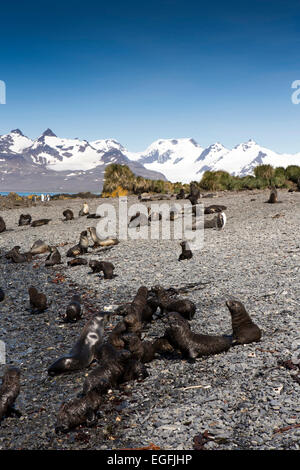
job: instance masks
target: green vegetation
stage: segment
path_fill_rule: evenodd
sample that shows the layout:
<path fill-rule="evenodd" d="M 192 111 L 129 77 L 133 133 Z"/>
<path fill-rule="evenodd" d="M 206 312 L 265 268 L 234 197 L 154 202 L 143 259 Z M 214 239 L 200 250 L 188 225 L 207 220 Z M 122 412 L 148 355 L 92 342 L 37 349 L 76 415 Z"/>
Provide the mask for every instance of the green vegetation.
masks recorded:
<path fill-rule="evenodd" d="M 254 175 L 249 175 L 241 177 L 231 175 L 225 171 L 206 171 L 203 175 L 201 181 L 192 181 L 201 191 L 239 190 L 265 189 L 273 187 L 282 188 L 298 188 L 300 191 L 300 166 L 291 165 L 286 168 L 280 167 L 275 168 L 270 165 L 258 165 L 254 170 Z M 107 166 L 105 171 L 103 191 L 102 196 L 116 196 L 124 194 L 139 194 L 144 192 L 157 193 L 178 193 L 182 189 L 188 194 L 190 184 L 183 184 L 179 182 L 173 183 L 161 180 L 152 180 L 137 176 L 126 165 L 112 164 Z"/>

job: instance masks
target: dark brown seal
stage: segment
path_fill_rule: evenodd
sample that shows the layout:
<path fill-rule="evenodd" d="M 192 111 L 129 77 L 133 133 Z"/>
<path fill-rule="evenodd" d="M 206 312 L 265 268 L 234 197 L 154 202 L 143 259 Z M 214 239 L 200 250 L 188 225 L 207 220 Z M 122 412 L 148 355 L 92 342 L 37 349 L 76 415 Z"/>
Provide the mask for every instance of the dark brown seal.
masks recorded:
<path fill-rule="evenodd" d="M 189 247 L 188 243 L 186 241 L 182 241 L 180 244 L 181 248 L 182 248 L 182 252 L 179 257 L 178 259 L 179 261 L 183 260 L 190 259 L 192 258 L 193 254 Z"/>
<path fill-rule="evenodd" d="M 190 186 L 190 194 L 185 198 L 191 201 L 192 206 L 196 205 L 198 200 L 200 196 L 200 191 L 196 185 L 194 184 L 196 183 L 191 183 Z"/>
<path fill-rule="evenodd" d="M 81 307 L 81 299 L 80 295 L 76 294 L 71 298 L 71 300 L 66 309 L 66 311 L 64 315 L 62 315 L 62 319 L 66 322 L 71 322 L 73 323 L 77 321 L 82 318 Z"/>
<path fill-rule="evenodd" d="M 75 258 L 71 260 L 67 262 L 67 265 L 72 267 L 80 265 L 87 265 L 88 263 L 88 261 L 86 259 L 82 258 Z"/>
<path fill-rule="evenodd" d="M 50 253 L 46 259 L 45 264 L 46 267 L 53 266 L 58 264 L 62 264 L 61 257 L 61 255 L 57 248 L 54 246 L 50 246 Z"/>
<path fill-rule="evenodd" d="M 188 321 L 179 314 L 175 312 L 172 312 L 167 315 L 166 319 L 168 326 L 165 333 L 165 336 L 174 349 L 178 349 L 184 357 L 194 359 L 198 357 L 211 355 L 227 351 L 232 345 L 232 337 L 197 334 L 191 331 Z"/>
<path fill-rule="evenodd" d="M 67 209 L 63 211 L 63 216 L 65 217 L 64 221 L 66 221 L 73 220 L 74 218 L 74 214 L 72 210 L 68 209 Z"/>
<path fill-rule="evenodd" d="M 19 226 L 23 226 L 30 225 L 32 219 L 30 214 L 21 214 L 19 218 L 18 226 L 19 224 Z"/>
<path fill-rule="evenodd" d="M 282 201 L 278 201 L 278 193 L 276 188 L 272 188 L 268 201 L 265 202 L 270 203 L 278 203 Z"/>
<path fill-rule="evenodd" d="M 114 266 L 112 263 L 104 261 L 91 260 L 89 264 L 89 266 L 92 270 L 94 274 L 95 273 L 103 272 L 104 276 L 104 279 L 112 279 L 113 277 Z"/>
<path fill-rule="evenodd" d="M 46 310 L 48 306 L 47 305 L 47 299 L 45 294 L 43 293 L 39 293 L 35 287 L 31 287 L 28 289 L 30 300 L 30 305 L 32 309 L 33 313 L 40 313 Z"/>
<path fill-rule="evenodd" d="M 4 375 L 2 379 L 2 384 L 0 390 L 0 421 L 6 416 L 15 413 L 20 417 L 20 413 L 16 411 L 13 407 L 13 405 L 20 392 L 20 371 L 17 367 L 8 366 L 5 371 Z"/>
<path fill-rule="evenodd" d="M 31 227 L 36 227 L 48 224 L 52 219 L 38 219 L 40 220 L 36 220 L 31 223 Z"/>
<path fill-rule="evenodd" d="M 8 259 L 9 259 L 14 263 L 19 263 L 28 262 L 32 260 L 32 255 L 30 252 L 24 253 L 20 253 L 20 246 L 15 246 L 13 249 L 6 253 L 5 257 Z"/>
<path fill-rule="evenodd" d="M 231 314 L 232 322 L 233 335 L 233 339 L 235 344 L 245 344 L 258 341 L 261 339 L 261 331 L 259 327 L 253 322 L 242 303 L 236 300 L 227 300 L 226 304 Z"/>
<path fill-rule="evenodd" d="M 171 298 L 166 290 L 159 286 L 155 286 L 152 290 L 156 293 L 160 309 L 162 314 L 166 312 L 175 312 L 179 313 L 183 317 L 190 320 L 194 317 L 196 311 L 196 307 L 194 303 L 189 299 Z"/>
<path fill-rule="evenodd" d="M 156 347 L 159 346 L 159 343 L 153 343 L 149 341 L 142 341 L 139 336 L 133 333 L 127 333 L 122 336 L 125 344 L 125 348 L 129 350 L 132 354 L 132 357 L 139 360 L 143 363 L 151 362 L 155 357 L 157 351 Z"/>
<path fill-rule="evenodd" d="M 96 413 L 103 399 L 97 392 L 91 390 L 91 392 L 83 396 L 74 399 L 68 402 L 64 402 L 60 407 L 57 418 L 57 422 L 55 428 L 56 433 L 60 432 L 65 433 L 72 429 L 76 428 L 77 426 L 82 425 L 93 426 L 97 422 L 97 418 Z"/>
<path fill-rule="evenodd" d="M 97 352 L 99 349 L 102 342 L 104 327 L 107 318 L 106 315 L 96 315 L 95 317 L 89 320 L 83 329 L 78 340 L 72 348 L 69 353 L 55 361 L 48 369 L 48 374 L 52 376 L 63 373 L 88 367 L 97 356 Z"/>
<path fill-rule="evenodd" d="M 0 288 L 0 302 L 2 302 L 4 300 L 5 296 L 5 294 L 2 288 Z"/>

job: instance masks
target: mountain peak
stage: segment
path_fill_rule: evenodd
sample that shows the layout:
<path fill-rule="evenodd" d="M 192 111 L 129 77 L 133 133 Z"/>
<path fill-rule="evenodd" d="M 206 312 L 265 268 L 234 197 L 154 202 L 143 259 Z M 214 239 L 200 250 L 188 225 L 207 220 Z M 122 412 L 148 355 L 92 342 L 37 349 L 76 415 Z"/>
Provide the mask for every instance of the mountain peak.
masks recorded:
<path fill-rule="evenodd" d="M 21 136 L 25 136 L 24 135 L 20 129 L 14 129 L 13 131 L 12 129 L 10 133 L 13 133 Z"/>
<path fill-rule="evenodd" d="M 42 137 L 49 136 L 53 137 L 57 137 L 50 128 L 48 128 L 43 132 Z"/>

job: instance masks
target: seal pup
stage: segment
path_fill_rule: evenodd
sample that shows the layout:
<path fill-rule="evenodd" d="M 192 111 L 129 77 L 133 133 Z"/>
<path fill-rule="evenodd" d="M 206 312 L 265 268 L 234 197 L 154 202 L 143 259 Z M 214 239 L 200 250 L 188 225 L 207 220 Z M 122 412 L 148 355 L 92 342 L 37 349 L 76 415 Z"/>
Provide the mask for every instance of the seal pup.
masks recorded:
<path fill-rule="evenodd" d="M 227 210 L 227 207 L 223 205 L 211 205 L 204 208 L 204 214 L 210 214 L 219 212 L 223 212 L 223 211 Z"/>
<path fill-rule="evenodd" d="M 36 227 L 48 224 L 52 219 L 38 219 L 40 220 L 36 220 L 31 223 L 31 227 Z"/>
<path fill-rule="evenodd" d="M 94 274 L 95 273 L 103 272 L 104 276 L 104 279 L 112 279 L 113 277 L 113 272 L 115 268 L 113 264 L 109 262 L 103 261 L 91 260 L 89 264 L 89 266 L 92 270 Z"/>
<path fill-rule="evenodd" d="M 58 264 L 62 264 L 61 257 L 61 255 L 58 249 L 54 246 L 50 246 L 50 253 L 46 259 L 45 264 L 46 267 L 51 266 L 57 265 Z"/>
<path fill-rule="evenodd" d="M 45 294 L 43 293 L 39 293 L 35 287 L 30 287 L 28 290 L 29 295 L 30 299 L 30 305 L 33 312 L 34 313 L 38 312 L 39 313 L 40 313 L 46 310 L 48 306 L 47 305 L 47 299 Z"/>
<path fill-rule="evenodd" d="M 194 317 L 196 310 L 196 306 L 191 300 L 187 299 L 181 299 L 176 298 L 174 299 L 170 297 L 166 290 L 159 286 L 154 286 L 153 291 L 157 296 L 159 306 L 161 310 L 161 314 L 164 314 L 166 312 L 176 312 L 186 319 L 190 320 Z"/>
<path fill-rule="evenodd" d="M 72 210 L 68 209 L 67 209 L 63 211 L 63 216 L 65 217 L 64 221 L 66 221 L 73 220 L 74 218 L 74 214 Z"/>
<path fill-rule="evenodd" d="M 21 371 L 16 367 L 8 366 L 5 371 L 4 375 L 2 379 L 2 384 L 0 388 L 0 421 L 6 416 L 13 414 L 20 416 L 20 412 L 14 409 L 13 405 L 20 392 L 20 379 Z"/>
<path fill-rule="evenodd" d="M 0 216 L 0 233 L 4 232 L 6 229 L 6 225 L 3 218 Z"/>
<path fill-rule="evenodd" d="M 68 250 L 66 256 L 69 257 L 74 257 L 87 253 L 89 244 L 87 231 L 86 230 L 81 232 L 80 237 L 79 243 Z"/>
<path fill-rule="evenodd" d="M 19 226 L 23 226 L 30 225 L 32 219 L 30 214 L 21 214 L 19 218 L 18 226 L 19 224 Z"/>
<path fill-rule="evenodd" d="M 265 202 L 269 203 L 278 203 L 282 201 L 278 201 L 278 193 L 276 188 L 275 187 L 271 189 L 270 195 L 268 201 Z"/>
<path fill-rule="evenodd" d="M 180 244 L 181 248 L 182 248 L 182 252 L 180 255 L 178 259 L 179 261 L 187 259 L 191 259 L 193 255 L 192 251 L 190 249 L 188 242 L 184 241 L 183 240 Z"/>
<path fill-rule="evenodd" d="M 95 358 L 102 342 L 104 326 L 108 315 L 98 314 L 87 322 L 82 331 L 79 338 L 75 344 L 71 349 L 70 352 L 56 360 L 48 369 L 48 374 L 52 376 L 76 370 L 79 370 L 88 367 Z"/>
<path fill-rule="evenodd" d="M 166 316 L 166 321 L 168 326 L 165 333 L 165 336 L 173 348 L 179 350 L 184 357 L 195 360 L 198 357 L 211 355 L 227 351 L 232 345 L 232 337 L 197 334 L 191 331 L 188 321 L 182 317 L 179 313 L 171 312 Z"/>
<path fill-rule="evenodd" d="M 77 266 L 80 265 L 87 265 L 88 263 L 88 261 L 86 259 L 82 258 L 75 258 L 67 262 L 67 265 L 71 267 Z"/>
<path fill-rule="evenodd" d="M 176 195 L 176 199 L 178 200 L 183 199 L 185 199 L 185 194 L 184 189 L 180 189 L 179 193 Z"/>
<path fill-rule="evenodd" d="M 97 411 L 104 398 L 93 390 L 85 395 L 74 399 L 67 402 L 63 402 L 59 410 L 55 430 L 56 433 L 65 433 L 72 429 L 73 429 L 80 425 L 86 425 L 89 427 L 94 425 L 97 421 Z"/>
<path fill-rule="evenodd" d="M 79 214 L 79 216 L 85 216 L 89 214 L 89 207 L 87 203 L 85 201 L 83 205 L 84 206 L 80 209 Z"/>
<path fill-rule="evenodd" d="M 191 201 L 192 206 L 195 206 L 197 203 L 200 196 L 200 192 L 196 185 L 193 183 L 191 183 L 190 186 L 190 194 L 185 198 Z"/>
<path fill-rule="evenodd" d="M 20 249 L 22 248 L 19 246 L 15 246 L 5 254 L 5 258 L 9 260 L 11 260 L 13 255 L 16 254 L 18 254 Z"/>
<path fill-rule="evenodd" d="M 72 296 L 71 300 L 66 309 L 66 311 L 64 315 L 62 315 L 62 317 L 63 321 L 67 322 L 71 322 L 73 323 L 77 321 L 82 318 L 81 305 L 81 296 L 78 294 L 76 294 Z"/>
<path fill-rule="evenodd" d="M 151 362 L 155 357 L 155 355 L 160 346 L 159 342 L 142 341 L 140 337 L 133 333 L 127 333 L 122 336 L 122 338 L 124 341 L 126 350 L 127 349 L 132 353 L 132 357 L 139 360 L 143 363 Z"/>
<path fill-rule="evenodd" d="M 50 249 L 49 245 L 45 242 L 41 240 L 37 240 L 32 246 L 30 249 L 30 253 L 33 255 L 42 254 L 50 251 Z"/>
<path fill-rule="evenodd" d="M 120 350 L 115 349 L 109 342 L 105 342 L 102 346 L 99 352 L 99 365 L 93 370 L 91 372 L 85 380 L 83 386 L 83 394 L 87 394 L 93 390 L 100 394 L 104 394 L 110 389 L 116 387 L 122 380 L 126 367 L 126 362 L 132 357 L 130 351 L 124 349 Z"/>
<path fill-rule="evenodd" d="M 9 259 L 14 263 L 19 263 L 28 262 L 32 260 L 32 255 L 30 252 L 24 253 L 20 253 L 20 247 L 18 246 L 16 246 L 5 255 L 7 259 Z"/>
<path fill-rule="evenodd" d="M 128 224 L 128 228 L 138 228 L 142 226 L 149 225 L 149 221 L 148 219 L 149 215 L 147 216 L 144 214 L 142 214 L 138 211 L 136 214 L 131 217 Z"/>
<path fill-rule="evenodd" d="M 260 329 L 252 320 L 246 310 L 244 306 L 240 301 L 234 300 L 227 300 L 226 304 L 231 314 L 232 322 L 233 338 L 234 344 L 245 344 L 260 341 L 262 333 Z"/>
<path fill-rule="evenodd" d="M 4 300 L 5 296 L 5 294 L 2 288 L 0 288 L 0 302 L 2 302 Z"/>

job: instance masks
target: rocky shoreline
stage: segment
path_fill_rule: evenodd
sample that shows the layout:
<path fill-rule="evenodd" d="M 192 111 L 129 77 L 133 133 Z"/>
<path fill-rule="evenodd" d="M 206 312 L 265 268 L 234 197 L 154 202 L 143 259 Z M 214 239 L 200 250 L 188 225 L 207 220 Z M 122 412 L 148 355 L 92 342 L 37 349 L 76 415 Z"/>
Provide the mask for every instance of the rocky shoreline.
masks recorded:
<path fill-rule="evenodd" d="M 0 339 L 6 343 L 7 363 L 21 368 L 21 391 L 15 406 L 23 413 L 20 418 L 9 417 L 0 423 L 0 449 L 107 449 L 138 448 L 153 445 L 163 449 L 193 449 L 201 436 L 208 436 L 202 448 L 226 450 L 255 449 L 299 450 L 300 428 L 296 426 L 300 421 L 299 384 L 294 380 L 290 371 L 279 365 L 277 361 L 290 359 L 295 344 L 299 344 L 299 266 L 300 250 L 298 232 L 300 193 L 279 190 L 280 204 L 265 204 L 270 191 L 247 191 L 239 193 L 224 193 L 213 199 L 203 199 L 205 206 L 214 203 L 227 205 L 227 223 L 223 232 L 213 229 L 205 230 L 205 246 L 189 260 L 179 262 L 180 242 L 169 240 L 128 240 L 97 254 L 90 249 L 86 259 L 102 259 L 114 263 L 116 278 L 106 281 L 99 275 L 90 274 L 87 265 L 68 269 L 66 254 L 68 248 L 77 243 L 80 232 L 90 226 L 95 226 L 98 221 L 77 216 L 83 200 L 79 199 L 52 201 L 27 208 L 34 220 L 45 217 L 52 219 L 48 225 L 37 227 L 18 227 L 17 223 L 23 207 L 1 208 L 1 215 L 6 223 L 7 231 L 0 234 L 0 285 L 6 293 L 6 300 L 0 304 Z M 177 355 L 159 356 L 147 365 L 149 376 L 142 382 L 130 382 L 109 393 L 101 410 L 97 426 L 92 428 L 82 427 L 64 435 L 55 435 L 54 426 L 60 403 L 74 397 L 80 392 L 87 370 L 52 378 L 47 375 L 47 367 L 73 345 L 87 320 L 100 310 L 132 300 L 139 286 L 183 287 L 197 282 L 198 286 L 182 294 L 196 303 L 197 311 L 191 323 L 191 330 L 209 334 L 231 333 L 231 320 L 225 301 L 232 296 L 243 302 L 254 321 L 263 329 L 263 336 L 260 342 L 235 347 L 226 352 L 190 363 Z M 45 269 L 43 256 L 28 264 L 11 264 L 3 254 L 17 244 L 26 252 L 38 238 L 59 247 L 64 264 Z M 83 319 L 77 324 L 62 324 L 59 313 L 65 310 L 72 293 L 82 294 L 84 309 Z M 27 311 L 29 285 L 40 287 L 53 302 L 43 314 L 33 315 Z M 158 318 L 144 332 L 144 338 L 153 339 L 164 334 L 165 324 Z M 91 212 L 95 212 L 98 205 L 107 202 L 117 205 L 117 200 L 87 199 Z M 62 211 L 67 208 L 74 210 L 75 220 L 63 222 Z M 106 331 L 106 336 L 120 318 L 113 317 Z M 130 204 L 138 202 L 137 197 L 129 197 Z M 0 377 L 5 369 L 0 365 Z"/>

